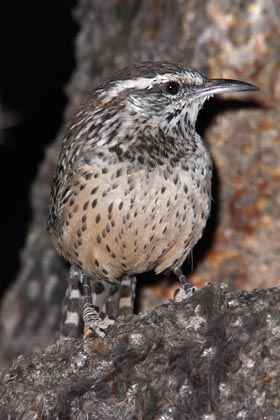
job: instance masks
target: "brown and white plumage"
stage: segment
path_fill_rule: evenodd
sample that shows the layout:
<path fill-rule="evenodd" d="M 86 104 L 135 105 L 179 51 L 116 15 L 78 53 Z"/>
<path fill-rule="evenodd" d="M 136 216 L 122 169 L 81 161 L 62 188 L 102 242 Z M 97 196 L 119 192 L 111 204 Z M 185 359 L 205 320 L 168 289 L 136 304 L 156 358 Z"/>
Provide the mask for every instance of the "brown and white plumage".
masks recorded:
<path fill-rule="evenodd" d="M 120 284 L 122 279 L 153 269 L 157 274 L 169 268 L 176 271 L 181 265 L 201 236 L 210 212 L 212 165 L 209 153 L 204 142 L 196 132 L 195 127 L 198 112 L 207 98 L 216 93 L 256 89 L 253 85 L 237 81 L 208 79 L 200 73 L 190 68 L 170 63 L 148 62 L 138 64 L 117 73 L 94 91 L 83 104 L 71 122 L 62 145 L 62 150 L 53 183 L 50 204 L 48 227 L 56 249 L 72 265 L 93 280 L 112 285 Z"/>

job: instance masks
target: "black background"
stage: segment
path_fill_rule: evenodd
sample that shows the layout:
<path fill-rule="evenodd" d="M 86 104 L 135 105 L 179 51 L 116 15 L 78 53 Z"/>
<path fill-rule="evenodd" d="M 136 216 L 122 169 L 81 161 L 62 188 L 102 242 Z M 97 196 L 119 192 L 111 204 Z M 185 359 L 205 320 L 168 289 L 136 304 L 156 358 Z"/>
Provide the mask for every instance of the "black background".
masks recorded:
<path fill-rule="evenodd" d="M 19 253 L 23 245 L 27 226 L 31 216 L 28 197 L 30 185 L 36 174 L 39 164 L 43 158 L 46 145 L 52 141 L 62 121 L 64 108 L 67 100 L 63 89 L 70 77 L 75 64 L 74 53 L 74 40 L 78 27 L 72 16 L 73 11 L 76 1 L 39 0 L 26 2 L 22 1 L 0 1 L 0 49 L 1 53 L 0 68 L 0 104 L 3 114 L 12 113 L 12 126 L 5 128 L 2 122 L 0 134 L 0 190 L 1 252 L 0 275 L 0 292 L 2 293 L 14 277 L 19 266 Z"/>

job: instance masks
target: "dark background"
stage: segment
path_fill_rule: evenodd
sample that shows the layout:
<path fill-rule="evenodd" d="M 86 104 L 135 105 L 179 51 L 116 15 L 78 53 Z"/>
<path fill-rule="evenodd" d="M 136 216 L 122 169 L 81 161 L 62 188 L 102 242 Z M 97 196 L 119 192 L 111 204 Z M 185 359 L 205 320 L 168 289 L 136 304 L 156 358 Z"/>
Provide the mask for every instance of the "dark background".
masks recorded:
<path fill-rule="evenodd" d="M 0 109 L 2 117 L 0 121 L 0 173 L 1 209 L 0 220 L 2 255 L 0 267 L 0 295 L 16 274 L 19 264 L 19 254 L 24 242 L 26 229 L 31 216 L 29 205 L 29 189 L 47 145 L 54 137 L 62 121 L 64 108 L 67 100 L 63 89 L 70 77 L 75 63 L 74 56 L 74 38 L 78 28 L 72 16 L 76 1 L 72 0 L 63 1 L 38 0 L 34 1 L 0 1 L 0 49 L 1 53 L 0 76 Z"/>

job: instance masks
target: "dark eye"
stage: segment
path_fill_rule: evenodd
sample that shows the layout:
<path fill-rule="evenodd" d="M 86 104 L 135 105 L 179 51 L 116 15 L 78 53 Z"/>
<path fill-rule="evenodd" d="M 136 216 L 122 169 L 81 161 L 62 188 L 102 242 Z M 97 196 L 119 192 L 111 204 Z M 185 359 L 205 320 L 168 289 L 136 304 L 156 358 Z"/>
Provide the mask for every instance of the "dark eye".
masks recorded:
<path fill-rule="evenodd" d="M 171 81 L 171 82 L 166 83 L 165 88 L 167 93 L 172 95 L 176 95 L 178 92 L 180 88 L 180 87 L 179 83 L 175 81 Z"/>

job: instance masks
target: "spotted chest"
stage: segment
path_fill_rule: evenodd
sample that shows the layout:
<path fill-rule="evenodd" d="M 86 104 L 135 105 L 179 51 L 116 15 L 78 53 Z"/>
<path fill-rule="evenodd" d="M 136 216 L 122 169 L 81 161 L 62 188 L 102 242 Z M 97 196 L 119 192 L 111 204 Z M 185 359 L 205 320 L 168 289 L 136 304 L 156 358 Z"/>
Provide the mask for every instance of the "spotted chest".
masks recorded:
<path fill-rule="evenodd" d="M 83 171 L 76 174 L 71 185 L 72 196 L 60 211 L 61 233 L 57 242 L 63 256 L 82 271 L 92 277 L 117 279 L 126 274 L 130 275 L 152 270 L 158 273 L 169 267 L 181 264 L 200 236 L 210 211 L 210 189 L 211 167 L 207 169 L 198 163 L 189 166 L 173 168 L 157 167 L 150 171 L 143 168 L 136 171 L 128 161 L 105 167 L 103 162 L 96 161 L 94 167 L 83 167 Z"/>

